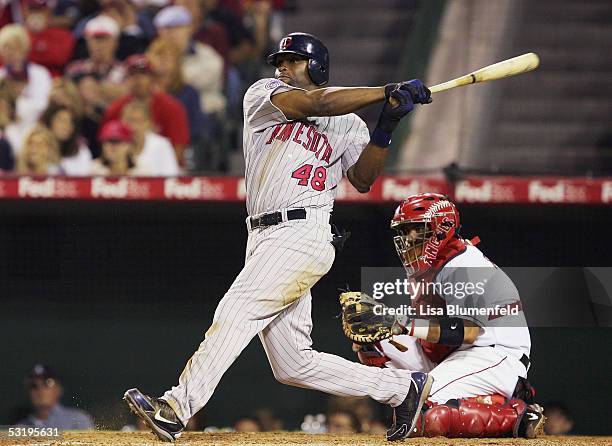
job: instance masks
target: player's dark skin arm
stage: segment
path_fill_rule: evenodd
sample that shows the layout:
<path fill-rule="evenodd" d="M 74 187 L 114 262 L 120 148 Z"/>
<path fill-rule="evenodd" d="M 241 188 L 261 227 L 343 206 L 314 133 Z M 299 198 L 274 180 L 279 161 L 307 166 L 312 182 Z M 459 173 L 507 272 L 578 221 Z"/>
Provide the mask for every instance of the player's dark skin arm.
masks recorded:
<path fill-rule="evenodd" d="M 290 119 L 299 119 L 314 116 L 335 116 L 354 112 L 364 107 L 381 101 L 385 99 L 385 87 L 333 87 L 306 91 L 292 91 L 272 96 L 272 102 Z M 361 193 L 369 192 L 371 186 L 384 168 L 388 150 L 369 143 L 363 151 L 358 160 L 347 172 L 347 177 L 352 185 Z"/>
<path fill-rule="evenodd" d="M 299 90 L 273 95 L 272 102 L 290 119 L 297 119 L 315 116 L 335 116 L 354 112 L 364 107 L 385 100 L 385 87 L 333 87 L 306 91 Z M 347 172 L 347 176 L 351 184 L 361 193 L 369 192 L 371 186 L 384 168 L 388 150 L 369 143 L 363 151 L 358 160 Z"/>
<path fill-rule="evenodd" d="M 369 192 L 370 188 L 382 171 L 384 167 L 388 151 L 388 149 L 380 147 L 370 142 L 363 150 L 357 162 L 347 170 L 347 177 L 350 183 L 361 193 L 365 193 Z"/>
<path fill-rule="evenodd" d="M 385 100 L 385 87 L 338 87 L 320 88 L 312 83 L 307 73 L 307 61 L 297 55 L 285 54 L 278 57 L 276 75 L 278 79 L 305 90 L 294 90 L 277 94 L 272 97 L 272 103 L 283 112 L 288 119 L 293 120 L 318 116 L 338 116 L 354 112 L 365 107 Z M 363 151 L 355 164 L 348 169 L 347 176 L 351 184 L 361 193 L 366 193 L 384 168 L 387 154 L 387 149 L 379 147 L 370 142 Z"/>
<path fill-rule="evenodd" d="M 295 90 L 278 94 L 272 97 L 272 103 L 282 111 L 289 120 L 298 120 L 303 118 L 321 116 L 338 116 L 354 112 L 369 105 L 383 101 L 385 97 L 385 87 L 330 87 L 316 89 L 308 91 Z"/>
<path fill-rule="evenodd" d="M 385 87 L 334 87 L 322 88 L 314 84 L 309 76 L 307 67 L 308 61 L 299 55 L 291 54 L 280 54 L 276 60 L 276 70 L 275 77 L 288 84 L 303 89 L 301 90 L 292 90 L 277 94 L 272 97 L 272 103 L 282 111 L 289 120 L 297 120 L 309 117 L 326 116 L 338 116 L 354 112 L 362 108 L 385 99 Z"/>

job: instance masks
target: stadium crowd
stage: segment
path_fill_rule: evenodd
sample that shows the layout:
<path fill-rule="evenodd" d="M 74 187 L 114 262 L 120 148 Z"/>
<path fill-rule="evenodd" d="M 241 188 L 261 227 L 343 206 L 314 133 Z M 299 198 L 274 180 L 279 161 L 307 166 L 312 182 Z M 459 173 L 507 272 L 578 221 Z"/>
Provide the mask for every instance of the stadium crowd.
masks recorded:
<path fill-rule="evenodd" d="M 242 121 L 241 99 L 246 88 L 259 77 L 264 55 L 280 30 L 272 31 L 282 16 L 286 0 L 0 0 L 0 174 L 89 176 L 106 175 L 172 176 L 187 173 L 227 170 L 229 153 L 239 147 Z"/>

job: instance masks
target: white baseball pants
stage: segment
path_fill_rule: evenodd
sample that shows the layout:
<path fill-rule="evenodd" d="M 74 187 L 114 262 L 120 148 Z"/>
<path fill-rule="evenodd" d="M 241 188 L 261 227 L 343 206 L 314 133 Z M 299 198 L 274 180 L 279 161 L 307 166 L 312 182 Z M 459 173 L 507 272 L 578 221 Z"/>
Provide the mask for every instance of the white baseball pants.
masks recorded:
<path fill-rule="evenodd" d="M 306 220 L 293 220 L 249 232 L 245 265 L 217 307 L 212 323 L 198 349 L 187 363 L 179 379 L 179 383 L 164 394 L 163 398 L 171 404 L 184 423 L 207 403 L 223 375 L 255 335 L 259 335 L 276 378 L 283 383 L 344 396 L 369 396 L 380 402 L 396 406 L 404 400 L 410 388 L 410 371 L 401 369 L 383 369 L 370 367 L 329 354 L 313 350 L 310 334 L 312 329 L 310 288 L 331 268 L 335 254 L 333 246 L 328 213 L 309 209 Z"/>
<path fill-rule="evenodd" d="M 402 353 L 386 340 L 381 342 L 382 351 L 390 360 L 388 367 L 427 372 L 435 379 L 431 390 L 429 400 L 438 403 L 444 403 L 451 399 L 456 399 L 499 394 L 508 398 L 512 396 L 519 376 L 526 376 L 525 366 L 514 356 L 498 348 L 483 346 L 476 346 L 463 350 L 458 350 L 452 353 L 439 364 L 432 363 L 423 352 L 420 344 L 415 338 L 405 335 L 395 337 L 394 340 L 399 342 L 409 349 Z"/>

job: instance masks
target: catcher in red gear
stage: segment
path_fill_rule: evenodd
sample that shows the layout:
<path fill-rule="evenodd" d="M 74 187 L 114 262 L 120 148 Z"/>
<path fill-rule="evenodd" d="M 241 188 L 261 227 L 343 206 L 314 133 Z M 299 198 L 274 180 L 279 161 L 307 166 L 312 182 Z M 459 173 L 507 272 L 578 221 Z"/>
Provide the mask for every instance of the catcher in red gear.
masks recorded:
<path fill-rule="evenodd" d="M 363 293 L 342 293 L 341 303 L 351 302 L 343 307 L 343 328 L 348 337 L 356 341 L 354 348 L 363 364 L 379 367 L 391 367 L 426 372 L 435 378 L 427 403 L 412 436 L 480 437 L 499 437 L 508 436 L 532 438 L 542 431 L 545 419 L 542 408 L 533 402 L 534 392 L 527 379 L 531 341 L 517 289 L 507 275 L 476 248 L 478 237 L 469 241 L 459 235 L 460 219 L 456 206 L 443 194 L 424 193 L 410 196 L 398 206 L 391 221 L 391 228 L 396 232 L 394 243 L 399 257 L 407 272 L 408 278 L 421 292 L 411 295 L 413 311 L 407 316 L 369 318 L 363 313 L 380 304 Z M 482 283 L 482 292 L 459 296 L 459 283 Z M 487 302 L 488 311 L 472 312 L 465 310 L 475 306 L 475 302 Z M 370 333 L 375 342 L 364 342 Z M 355 315 L 356 308 L 362 313 Z"/>

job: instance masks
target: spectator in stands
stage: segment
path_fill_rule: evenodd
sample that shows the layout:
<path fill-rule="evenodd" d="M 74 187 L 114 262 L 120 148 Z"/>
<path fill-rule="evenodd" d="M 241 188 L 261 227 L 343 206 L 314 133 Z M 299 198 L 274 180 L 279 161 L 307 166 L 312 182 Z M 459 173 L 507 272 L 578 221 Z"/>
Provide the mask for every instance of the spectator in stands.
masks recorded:
<path fill-rule="evenodd" d="M 60 166 L 63 174 L 71 176 L 88 176 L 90 171 L 92 158 L 90 150 L 84 143 L 80 137 L 79 129 L 80 123 L 73 109 L 62 105 L 51 104 L 44 114 L 41 120 L 44 125 L 52 132 L 58 142 L 60 154 Z"/>
<path fill-rule="evenodd" d="M 258 423 L 256 419 L 252 417 L 242 417 L 236 421 L 234 425 L 234 430 L 237 432 L 260 432 L 261 428 Z"/>
<path fill-rule="evenodd" d="M 143 171 L 152 176 L 177 176 L 180 172 L 174 151 L 171 142 L 166 138 L 151 131 L 152 123 L 148 105 L 141 101 L 132 101 L 123 108 L 121 116 L 121 120 L 131 131 L 133 135 L 133 145 L 131 154 L 136 163 Z"/>
<path fill-rule="evenodd" d="M 544 406 L 544 413 L 546 417 L 546 421 L 544 428 L 545 433 L 549 435 L 565 435 L 570 434 L 574 426 L 574 420 L 568 408 L 563 403 L 557 402 L 550 402 Z"/>
<path fill-rule="evenodd" d="M 6 79 L 0 80 L 0 171 L 9 172 L 13 170 L 15 166 L 15 157 L 13 147 L 14 143 L 19 143 L 20 134 L 14 122 L 17 96 L 12 87 Z"/>
<path fill-rule="evenodd" d="M 375 410 L 373 401 L 364 398 L 344 397 L 335 396 L 328 399 L 328 413 L 346 413 L 353 414 L 358 421 L 360 432 L 369 432 L 374 433 L 379 431 L 381 427 L 386 432 L 386 427 L 380 423 L 375 415 Z"/>
<path fill-rule="evenodd" d="M 53 76 L 60 76 L 71 58 L 75 43 L 74 39 L 70 31 L 60 28 L 50 26 L 50 20 L 52 16 L 51 0 L 26 0 L 23 5 L 24 23 L 29 33 L 31 44 L 31 48 L 28 59 L 32 62 L 39 64 L 47 68 Z"/>
<path fill-rule="evenodd" d="M 6 25 L 19 22 L 21 18 L 21 0 L 4 0 L 0 2 L 0 29 Z"/>
<path fill-rule="evenodd" d="M 201 0 L 201 6 L 204 14 L 224 27 L 229 37 L 230 49 L 229 59 L 232 65 L 239 65 L 248 60 L 253 58 L 255 53 L 255 40 L 253 34 L 244 26 L 242 16 L 235 10 L 225 7 L 220 0 Z"/>
<path fill-rule="evenodd" d="M 26 379 L 26 381 L 33 410 L 31 414 L 16 425 L 42 428 L 57 428 L 63 430 L 89 430 L 94 428 L 93 420 L 87 413 L 79 409 L 65 407 L 60 402 L 63 392 L 63 386 L 57 374 L 48 365 L 36 364 Z"/>
<path fill-rule="evenodd" d="M 194 39 L 212 47 L 224 60 L 224 69 L 226 73 L 230 63 L 229 55 L 230 49 L 230 43 L 227 31 L 223 26 L 215 21 L 207 15 L 201 4 L 201 0 L 174 0 L 173 4 L 179 6 L 185 7 L 190 13 L 192 17 L 193 27 L 193 33 Z"/>
<path fill-rule="evenodd" d="M 262 57 L 268 48 L 270 42 L 269 35 L 269 23 L 272 10 L 272 2 L 268 0 L 253 0 L 243 2 L 244 22 L 248 23 L 254 40 L 254 55 L 256 59 Z"/>
<path fill-rule="evenodd" d="M 23 92 L 27 81 L 27 71 L 24 70 L 20 72 L 14 70 L 12 66 L 6 66 L 6 76 L 1 81 L 7 85 L 17 96 L 17 100 L 15 104 L 15 112 L 11 124 L 6 130 L 6 135 L 14 150 L 18 150 L 21 146 L 24 136 L 35 124 L 35 123 L 21 119 L 18 113 L 20 101 L 20 93 Z"/>
<path fill-rule="evenodd" d="M 17 118 L 17 123 L 25 129 L 36 122 L 47 106 L 52 80 L 48 70 L 44 67 L 35 63 L 27 61 L 27 56 L 30 50 L 30 39 L 22 25 L 12 24 L 0 29 L 0 54 L 5 66 L 0 69 L 0 78 L 9 78 L 18 95 L 16 114 Z"/>
<path fill-rule="evenodd" d="M 27 133 L 21 147 L 16 150 L 17 156 L 17 173 L 24 175 L 54 175 L 62 173 L 59 164 L 60 156 L 58 143 L 52 133 L 45 127 L 41 125 L 36 125 Z"/>
<path fill-rule="evenodd" d="M 173 2 L 173 0 L 132 0 L 132 3 L 137 7 L 139 11 L 145 11 L 149 12 L 152 11 L 156 12 L 161 8 L 167 6 Z"/>
<path fill-rule="evenodd" d="M 184 82 L 181 66 L 182 57 L 176 45 L 169 39 L 158 38 L 151 43 L 146 54 L 147 58 L 150 62 L 156 78 L 157 85 L 165 92 L 172 95 L 181 102 L 187 113 L 192 144 L 200 141 L 202 137 L 202 133 L 207 123 L 204 115 L 200 106 L 200 100 L 198 92 L 190 85 Z"/>
<path fill-rule="evenodd" d="M 225 98 L 223 94 L 224 81 L 223 60 L 219 54 L 211 47 L 193 39 L 194 28 L 191 14 L 187 9 L 181 6 L 170 6 L 163 9 L 155 16 L 154 23 L 160 36 L 173 42 L 178 48 L 183 57 L 182 71 L 185 81 L 197 89 L 200 95 L 200 103 L 202 110 L 206 113 L 223 113 L 225 106 Z"/>
<path fill-rule="evenodd" d="M 102 154 L 100 158 L 92 161 L 91 175 L 116 176 L 121 176 L 128 175 L 133 176 L 145 174 L 136 164 L 131 154 L 133 151 L 133 135 L 130 129 L 120 121 L 116 120 L 112 120 L 104 124 L 100 132 L 100 141 L 102 145 Z"/>
<path fill-rule="evenodd" d="M 122 63 L 114 57 L 119 43 L 119 26 L 113 18 L 105 15 L 100 15 L 87 22 L 84 31 L 84 35 L 88 51 L 89 57 L 71 63 L 66 70 L 66 74 L 74 79 L 81 78 L 84 74 L 91 75 L 100 83 L 98 88 L 104 105 L 105 106 L 126 92 L 125 77 L 125 69 Z"/>
<path fill-rule="evenodd" d="M 353 434 L 361 432 L 359 421 L 355 414 L 349 411 L 335 410 L 336 411 L 329 412 L 327 416 L 327 431 L 331 434 Z"/>
<path fill-rule="evenodd" d="M 84 144 L 89 147 L 92 157 L 96 158 L 101 154 L 101 148 L 98 141 L 99 126 L 104 110 L 104 103 L 99 90 L 99 83 L 93 74 L 88 76 L 87 75 L 75 76 L 79 83 L 78 85 L 67 77 L 54 79 L 53 85 L 50 96 L 50 104 L 67 107 L 73 111 L 76 119 L 80 122 L 80 136 L 85 140 Z"/>
<path fill-rule="evenodd" d="M 101 153 L 101 147 L 99 143 L 98 136 L 99 128 L 103 118 L 106 108 L 99 82 L 97 76 L 93 73 L 84 72 L 74 77 L 78 92 L 83 102 L 83 115 L 81 129 L 81 135 L 85 138 L 94 158 L 98 157 Z"/>
<path fill-rule="evenodd" d="M 58 28 L 72 29 L 82 17 L 90 14 L 94 12 L 92 7 L 95 2 L 94 0 L 57 0 L 53 9 L 53 15 L 51 18 L 51 25 Z"/>
<path fill-rule="evenodd" d="M 144 53 L 149 43 L 155 36 L 155 29 L 148 14 L 140 12 L 130 0 L 99 0 L 100 8 L 98 13 L 111 18 L 115 20 L 119 27 L 119 42 L 116 57 L 122 61 L 131 55 Z M 86 49 L 81 38 L 85 28 L 89 20 L 93 19 L 95 15 L 83 18 L 75 28 L 74 35 L 78 38 L 76 52 L 76 57 L 80 59 L 86 58 Z"/>
<path fill-rule="evenodd" d="M 283 430 L 283 421 L 277 417 L 275 415 L 272 409 L 264 407 L 256 410 L 253 415 L 255 419 L 259 425 L 262 431 L 270 432 L 271 431 L 279 431 Z"/>
<path fill-rule="evenodd" d="M 156 88 L 155 81 L 151 66 L 147 58 L 141 55 L 130 56 L 126 62 L 128 71 L 129 93 L 119 98 L 109 106 L 105 113 L 103 122 L 119 119 L 124 106 L 133 100 L 140 100 L 149 105 L 155 131 L 166 137 L 172 142 L 177 158 L 181 163 L 184 149 L 190 142 L 190 138 L 187 115 L 181 103 L 169 95 Z"/>
<path fill-rule="evenodd" d="M 83 117 L 84 113 L 84 105 L 77 86 L 73 81 L 66 77 L 59 77 L 54 79 L 53 78 L 52 86 L 49 98 L 49 104 L 60 105 L 72 109 L 75 114 L 79 119 Z"/>

